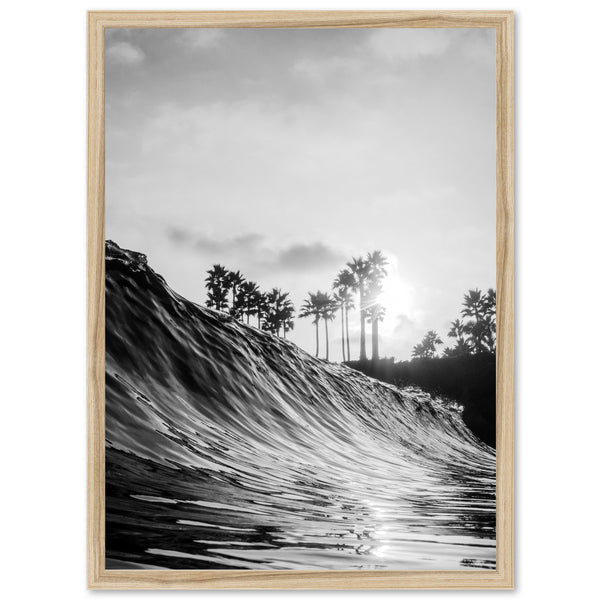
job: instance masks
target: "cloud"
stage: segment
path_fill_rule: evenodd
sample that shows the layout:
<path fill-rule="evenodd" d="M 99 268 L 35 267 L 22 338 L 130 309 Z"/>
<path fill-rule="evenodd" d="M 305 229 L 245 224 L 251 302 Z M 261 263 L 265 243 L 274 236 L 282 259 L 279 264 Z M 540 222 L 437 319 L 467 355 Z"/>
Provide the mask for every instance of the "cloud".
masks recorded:
<path fill-rule="evenodd" d="M 179 228 L 175 227 L 168 230 L 167 235 L 170 240 L 177 243 L 184 243 L 189 241 L 190 237 L 190 233 L 186 230 Z"/>
<path fill-rule="evenodd" d="M 321 243 L 317 242 L 312 244 L 295 244 L 281 251 L 277 260 L 279 266 L 295 270 L 308 270 L 317 267 L 326 267 L 343 262 L 344 258 L 342 254 Z"/>
<path fill-rule="evenodd" d="M 495 64 L 495 29 L 491 28 L 471 29 L 449 29 L 421 28 L 419 29 L 403 29 L 400 34 L 398 29 L 383 29 L 375 31 L 368 40 L 368 44 L 375 55 L 388 61 L 410 61 L 425 58 L 436 57 L 447 61 L 450 53 L 455 53 L 464 60 L 493 68 Z"/>
<path fill-rule="evenodd" d="M 187 29 L 182 33 L 181 41 L 186 45 L 194 49 L 204 49 L 216 46 L 224 36 L 224 33 L 222 29 L 214 28 L 195 28 L 191 29 Z"/>
<path fill-rule="evenodd" d="M 353 58 L 345 58 L 337 56 L 327 58 L 322 57 L 314 58 L 301 58 L 294 64 L 293 71 L 299 75 L 309 78 L 321 80 L 328 79 L 336 75 L 343 75 L 355 72 L 360 68 L 361 64 L 360 60 Z"/>
<path fill-rule="evenodd" d="M 297 243 L 278 249 L 271 244 L 266 243 L 266 236 L 251 232 L 231 237 L 218 238 L 208 235 L 198 234 L 181 227 L 171 227 L 167 232 L 167 236 L 172 243 L 192 247 L 195 251 L 211 255 L 216 260 L 223 260 L 231 256 L 243 256 L 245 261 L 249 260 L 256 265 L 268 269 L 283 268 L 301 271 L 341 264 L 344 260 L 344 255 L 324 244 L 319 242 L 305 244 Z"/>
<path fill-rule="evenodd" d="M 396 316 L 396 322 L 393 331 L 393 335 L 396 337 L 406 336 L 413 333 L 417 327 L 417 323 L 406 314 L 401 314 Z"/>
<path fill-rule="evenodd" d="M 496 52 L 495 39 L 496 33 L 495 29 L 488 29 L 484 28 L 479 30 L 474 30 L 464 37 L 464 42 L 461 48 L 464 57 L 473 62 L 478 63 L 486 67 L 494 68 L 496 59 Z"/>
<path fill-rule="evenodd" d="M 192 246 L 196 251 L 213 253 L 217 252 L 228 255 L 242 251 L 250 251 L 256 248 L 264 238 L 264 236 L 256 233 L 247 233 L 232 237 L 222 238 L 215 238 L 204 234 L 199 235 L 180 227 L 172 227 L 167 232 L 168 238 L 174 243 Z"/>
<path fill-rule="evenodd" d="M 143 62 L 146 56 L 144 52 L 140 48 L 129 42 L 125 41 L 121 41 L 110 44 L 105 51 L 107 61 L 117 64 L 126 65 L 135 65 Z"/>
<path fill-rule="evenodd" d="M 420 29 L 403 29 L 400 34 L 397 29 L 383 29 L 375 31 L 369 40 L 372 50 L 379 56 L 388 60 L 408 60 L 431 56 L 436 56 L 444 54 L 452 42 L 452 30 L 438 29 L 433 28 L 429 29 L 422 28 Z"/>
<path fill-rule="evenodd" d="M 256 248 L 265 237 L 260 234 L 249 233 L 225 239 L 216 239 L 205 237 L 197 238 L 194 245 L 195 249 L 201 251 L 221 251 L 227 254 L 237 252 L 246 252 Z"/>

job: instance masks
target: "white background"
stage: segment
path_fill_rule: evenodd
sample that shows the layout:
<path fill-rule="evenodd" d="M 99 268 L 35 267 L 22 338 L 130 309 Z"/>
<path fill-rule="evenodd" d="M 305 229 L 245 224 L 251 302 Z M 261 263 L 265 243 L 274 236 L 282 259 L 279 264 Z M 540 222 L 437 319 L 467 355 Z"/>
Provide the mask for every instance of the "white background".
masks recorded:
<path fill-rule="evenodd" d="M 598 259 L 599 191 L 598 3 L 589 2 L 459 2 L 439 0 L 433 5 L 403 5 L 398 2 L 247 2 L 207 3 L 139 1 L 83 3 L 63 0 L 33 1 L 5 4 L 0 35 L 1 200 L 0 271 L 1 433 L 2 486 L 0 543 L 3 595 L 8 598 L 60 597 L 77 599 L 92 593 L 85 591 L 85 391 L 86 9 L 199 8 L 381 8 L 514 9 L 516 13 L 516 461 L 516 595 L 529 598 L 592 597 L 595 593 L 600 516 L 597 488 L 600 387 L 597 382 L 600 296 Z M 374 592 L 355 592 L 352 597 L 367 597 Z M 328 592 L 313 592 L 311 597 L 325 597 Z M 272 596 L 293 594 L 273 591 Z M 484 592 L 470 592 L 470 599 Z"/>

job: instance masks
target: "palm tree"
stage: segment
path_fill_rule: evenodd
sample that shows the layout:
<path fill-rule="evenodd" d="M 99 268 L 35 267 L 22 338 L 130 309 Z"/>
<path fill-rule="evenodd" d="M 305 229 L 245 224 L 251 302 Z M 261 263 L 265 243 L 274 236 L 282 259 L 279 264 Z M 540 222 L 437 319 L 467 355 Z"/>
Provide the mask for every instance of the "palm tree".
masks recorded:
<path fill-rule="evenodd" d="M 476 288 L 463 295 L 463 308 L 460 314 L 467 320 L 459 319 L 452 321 L 448 336 L 456 339 L 457 343 L 453 348 L 449 348 L 444 351 L 445 356 L 457 356 L 474 353 L 478 354 L 486 352 L 495 353 L 496 349 L 496 293 L 494 289 L 488 289 L 487 293 L 483 293 Z"/>
<path fill-rule="evenodd" d="M 289 293 L 284 293 L 278 288 L 273 288 L 267 295 L 267 310 L 265 314 L 265 318 L 262 325 L 263 330 L 266 330 L 279 336 L 282 328 L 285 336 L 286 332 L 293 328 L 293 321 L 294 307 L 289 297 Z"/>
<path fill-rule="evenodd" d="M 387 271 L 385 268 L 388 263 L 387 259 L 379 249 L 371 253 L 368 253 L 367 260 L 370 265 L 372 274 L 376 280 L 380 280 L 387 275 Z"/>
<path fill-rule="evenodd" d="M 465 329 L 465 325 L 460 319 L 456 319 L 451 323 L 451 327 L 447 336 L 455 338 L 459 340 L 464 339 Z"/>
<path fill-rule="evenodd" d="M 206 303 L 207 307 L 212 308 L 219 311 L 223 311 L 227 309 L 228 301 L 228 279 L 229 271 L 221 265 L 215 264 L 207 273 L 208 275 L 205 280 L 205 286 L 208 291 L 208 297 Z"/>
<path fill-rule="evenodd" d="M 238 319 L 238 312 L 236 304 L 237 294 L 238 289 L 241 284 L 245 282 L 244 276 L 238 271 L 234 272 L 230 271 L 228 274 L 227 279 L 228 285 L 232 292 L 232 300 L 230 309 L 230 313 L 234 318 Z"/>
<path fill-rule="evenodd" d="M 250 316 L 256 314 L 255 310 L 255 299 L 259 290 L 258 286 L 255 282 L 249 281 L 243 281 L 240 285 L 236 297 L 236 306 L 239 307 L 239 312 L 243 322 L 244 313 L 246 316 L 246 323 L 249 324 Z"/>
<path fill-rule="evenodd" d="M 379 322 L 383 321 L 385 314 L 385 308 L 379 302 L 374 301 L 370 302 L 367 311 L 367 320 L 371 325 L 372 357 L 372 361 L 379 361 L 379 356 L 378 346 L 379 344 L 379 333 L 378 328 Z M 382 289 L 378 288 L 374 288 L 373 290 L 374 298 L 377 298 Z"/>
<path fill-rule="evenodd" d="M 466 324 L 466 330 L 472 336 L 475 352 L 480 354 L 483 350 L 483 337 L 484 329 L 482 326 L 482 319 L 485 313 L 485 301 L 480 290 L 476 288 L 475 290 L 470 290 L 464 295 L 463 304 L 464 307 L 461 312 L 462 316 L 474 319 Z"/>
<path fill-rule="evenodd" d="M 382 291 L 382 285 L 383 279 L 387 274 L 385 267 L 388 261 L 381 252 L 378 250 L 368 254 L 367 259 L 369 266 L 369 271 L 367 295 L 368 297 L 367 309 L 372 328 L 372 333 L 371 337 L 372 345 L 372 360 L 376 362 L 379 358 L 378 346 L 379 342 L 378 329 L 379 322 L 383 320 L 385 310 L 378 301 Z"/>
<path fill-rule="evenodd" d="M 258 291 L 254 299 L 254 302 L 256 307 L 257 325 L 258 328 L 261 329 L 263 320 L 268 314 L 269 310 L 269 302 L 267 293 L 262 293 Z"/>
<path fill-rule="evenodd" d="M 249 317 L 255 316 L 258 317 L 262 296 L 259 285 L 254 283 L 255 282 L 250 282 L 250 286 L 247 300 L 248 304 L 247 312 Z"/>
<path fill-rule="evenodd" d="M 359 297 L 360 323 L 360 353 L 359 360 L 364 361 L 367 359 L 366 354 L 365 326 L 367 305 L 366 300 L 366 294 L 367 286 L 371 269 L 369 263 L 361 257 L 357 258 L 353 258 L 352 261 L 347 263 L 348 268 L 353 276 L 353 283 L 352 290 L 358 291 Z"/>
<path fill-rule="evenodd" d="M 465 356 L 471 353 L 471 347 L 467 340 L 460 338 L 462 339 L 458 339 L 456 345 L 451 348 L 445 348 L 444 352 L 444 356 L 449 357 Z"/>
<path fill-rule="evenodd" d="M 328 321 L 333 320 L 338 306 L 334 299 L 327 293 L 317 291 L 316 295 L 317 299 L 316 300 L 318 308 L 320 311 L 320 315 L 325 324 L 326 346 L 326 360 L 329 360 L 329 346 L 328 325 Z"/>
<path fill-rule="evenodd" d="M 424 348 L 423 343 L 417 343 L 413 348 L 411 356 L 414 358 L 424 358 L 425 349 Z"/>
<path fill-rule="evenodd" d="M 484 310 L 485 312 L 484 317 L 487 327 L 486 326 L 485 342 L 490 352 L 496 352 L 496 292 L 494 289 L 490 288 L 484 298 Z"/>
<path fill-rule="evenodd" d="M 272 290 L 263 294 L 263 309 L 262 314 L 261 329 L 276 335 L 277 333 L 277 323 L 274 305 L 276 294 L 275 287 Z"/>
<path fill-rule="evenodd" d="M 413 347 L 412 356 L 416 358 L 424 358 L 428 359 L 436 357 L 436 345 L 444 344 L 443 343 L 436 331 L 430 330 L 425 335 L 421 343 L 420 343 Z"/>
<path fill-rule="evenodd" d="M 460 356 L 471 353 L 471 342 L 465 338 L 468 328 L 462 320 L 456 319 L 451 324 L 451 326 L 447 336 L 458 339 L 455 346 L 451 348 L 446 348 L 444 351 L 444 355 L 449 357 L 452 356 Z"/>
<path fill-rule="evenodd" d="M 496 291 L 490 288 L 487 293 L 483 293 L 477 288 L 474 290 L 470 290 L 464 296 L 463 303 L 462 316 L 472 319 L 466 322 L 464 327 L 466 331 L 471 337 L 475 353 L 490 352 L 495 352 L 496 346 Z"/>
<path fill-rule="evenodd" d="M 320 311 L 318 301 L 317 294 L 309 292 L 307 300 L 305 299 L 298 317 L 305 318 L 314 317 L 313 323 L 316 328 L 316 353 L 315 355 L 318 359 L 319 353 L 319 339 L 318 326 L 320 318 Z"/>
<path fill-rule="evenodd" d="M 348 314 L 349 310 L 354 308 L 353 297 L 353 290 L 355 287 L 355 279 L 351 272 L 347 269 L 343 269 L 336 277 L 333 284 L 333 289 L 336 290 L 336 297 L 340 303 L 341 309 L 342 335 L 342 341 L 343 357 L 344 361 L 350 360 L 349 328 L 348 325 Z M 344 353 L 344 336 L 346 347 Z M 345 328 L 345 337 L 344 335 Z"/>
<path fill-rule="evenodd" d="M 341 320 L 340 318 L 342 334 L 341 340 L 342 348 L 342 362 L 346 362 L 346 349 L 344 311 L 345 313 L 344 302 L 344 297 L 338 292 L 334 292 L 333 299 L 336 304 L 336 310 L 339 309 L 341 314 Z"/>
<path fill-rule="evenodd" d="M 283 331 L 283 337 L 286 338 L 287 336 L 287 332 L 294 328 L 294 323 L 293 319 L 295 310 L 294 306 L 291 300 L 286 297 L 283 301 L 280 314 L 280 318 Z"/>
<path fill-rule="evenodd" d="M 346 339 L 346 357 L 347 361 L 351 360 L 350 350 L 349 331 L 348 317 L 349 311 L 354 309 L 355 307 L 352 290 L 349 288 L 344 296 L 344 315 L 345 319 Z"/>

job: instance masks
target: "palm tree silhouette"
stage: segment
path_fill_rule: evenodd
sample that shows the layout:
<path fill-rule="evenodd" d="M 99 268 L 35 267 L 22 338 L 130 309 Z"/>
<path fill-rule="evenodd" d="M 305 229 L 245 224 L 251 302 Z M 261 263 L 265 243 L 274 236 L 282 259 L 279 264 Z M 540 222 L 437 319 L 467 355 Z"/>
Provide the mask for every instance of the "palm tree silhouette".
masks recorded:
<path fill-rule="evenodd" d="M 315 355 L 318 359 L 319 353 L 319 339 L 318 326 L 320 318 L 320 312 L 317 298 L 317 294 L 309 292 L 308 297 L 304 301 L 299 314 L 299 318 L 307 318 L 314 317 L 313 323 L 316 329 L 316 351 Z"/>
<path fill-rule="evenodd" d="M 243 281 L 237 291 L 236 304 L 243 322 L 244 313 L 246 316 L 246 323 L 249 324 L 250 316 L 256 314 L 255 310 L 255 299 L 259 289 L 258 285 L 254 282 L 250 281 Z"/>
<path fill-rule="evenodd" d="M 385 307 L 374 300 L 369 306 L 367 313 L 367 320 L 371 325 L 372 361 L 376 361 L 379 360 L 379 351 L 378 347 L 379 343 L 379 332 L 378 328 L 379 322 L 383 321 L 385 314 Z M 375 288 L 373 291 L 375 299 L 380 294 Z"/>
<path fill-rule="evenodd" d="M 207 273 L 208 275 L 205 280 L 205 286 L 208 291 L 208 297 L 206 303 L 207 307 L 220 311 L 226 310 L 228 305 L 228 279 L 229 271 L 221 265 L 215 264 Z"/>
<path fill-rule="evenodd" d="M 257 326 L 260 330 L 262 327 L 263 319 L 268 315 L 269 307 L 268 294 L 266 293 L 257 292 L 254 298 L 257 320 Z"/>
<path fill-rule="evenodd" d="M 451 322 L 451 327 L 447 336 L 455 338 L 459 340 L 464 339 L 465 327 L 464 323 L 461 320 L 457 319 Z"/>
<path fill-rule="evenodd" d="M 460 315 L 468 320 L 458 319 L 452 321 L 448 336 L 457 340 L 455 347 L 444 349 L 444 356 L 460 356 L 473 353 L 478 354 L 486 352 L 495 353 L 496 349 L 496 291 L 491 288 L 485 294 L 478 289 L 470 290 L 463 296 L 463 308 Z"/>
<path fill-rule="evenodd" d="M 253 286 L 252 290 L 249 291 L 248 298 L 247 300 L 248 304 L 247 312 L 249 317 L 255 316 L 259 319 L 260 306 L 262 297 L 262 294 L 258 285 L 253 282 L 249 282 L 254 285 Z M 258 327 L 260 328 L 260 323 L 258 323 Z"/>
<path fill-rule="evenodd" d="M 282 303 L 279 317 L 280 319 L 283 332 L 283 337 L 286 338 L 288 332 L 294 329 L 294 320 L 293 320 L 295 309 L 293 304 L 291 300 L 287 296 L 288 294 L 286 293 Z"/>
<path fill-rule="evenodd" d="M 460 338 L 457 342 L 455 346 L 451 348 L 445 348 L 444 352 L 444 356 L 449 357 L 465 356 L 471 353 L 471 346 L 467 340 Z"/>
<path fill-rule="evenodd" d="M 352 261 L 347 263 L 348 268 L 353 276 L 354 281 L 352 286 L 354 291 L 358 291 L 359 297 L 360 323 L 360 351 L 359 360 L 363 361 L 367 359 L 366 352 L 365 326 L 367 305 L 366 300 L 366 292 L 370 271 L 370 264 L 360 256 L 359 258 L 352 258 Z"/>
<path fill-rule="evenodd" d="M 289 293 L 284 293 L 278 288 L 274 288 L 266 295 L 267 310 L 262 325 L 263 330 L 266 330 L 279 336 L 283 327 L 284 335 L 293 328 L 293 321 L 294 307 L 289 297 Z"/>
<path fill-rule="evenodd" d="M 354 300 L 353 293 L 350 287 L 344 295 L 344 314 L 346 334 L 346 360 L 351 361 L 350 346 L 349 324 L 348 319 L 349 311 L 355 309 L 355 305 Z"/>
<path fill-rule="evenodd" d="M 464 337 L 467 334 L 468 328 L 464 322 L 460 319 L 456 319 L 450 323 L 452 324 L 448 333 L 448 337 L 454 338 L 458 341 L 455 346 L 451 348 L 446 348 L 444 351 L 444 355 L 448 357 L 465 355 L 471 353 L 472 345 L 470 341 Z"/>
<path fill-rule="evenodd" d="M 348 325 L 348 314 L 349 310 L 354 308 L 353 297 L 353 289 L 355 285 L 355 279 L 351 272 L 347 269 L 343 269 L 336 277 L 333 284 L 333 288 L 336 292 L 335 298 L 340 302 L 342 330 L 342 339 L 343 361 L 350 360 L 349 328 Z"/>
<path fill-rule="evenodd" d="M 336 305 L 336 310 L 340 310 L 340 318 L 342 334 L 341 340 L 342 350 L 342 361 L 346 363 L 346 350 L 345 329 L 344 312 L 345 314 L 344 305 L 344 300 L 342 295 L 338 292 L 334 292 L 333 296 L 333 300 Z"/>
<path fill-rule="evenodd" d="M 436 357 L 436 345 L 439 345 L 443 343 L 436 331 L 430 330 L 425 335 L 421 343 L 415 345 L 412 352 L 412 356 L 416 358 L 424 358 L 428 359 Z"/>
<path fill-rule="evenodd" d="M 317 291 L 317 305 L 321 313 L 321 317 L 325 324 L 326 348 L 326 360 L 329 360 L 329 346 L 328 323 L 331 320 L 335 319 L 335 313 L 338 307 L 338 305 L 334 299 L 327 293 Z"/>
<path fill-rule="evenodd" d="M 279 335 L 283 329 L 284 338 L 294 327 L 294 315 L 295 309 L 288 292 L 284 293 L 278 288 L 273 288 L 269 293 L 262 293 L 255 282 L 247 281 L 239 271 L 233 272 L 220 265 L 216 264 L 208 271 L 208 275 L 205 280 L 208 291 L 207 307 L 222 311 L 229 309 L 230 315 L 244 322 L 244 317 L 248 325 L 251 316 L 256 315 L 258 328 Z M 229 295 L 231 291 L 231 305 L 229 305 Z"/>
<path fill-rule="evenodd" d="M 495 352 L 496 294 L 494 289 L 489 289 L 487 293 L 482 294 L 481 290 L 480 289 L 470 290 L 464 295 L 463 304 L 461 315 L 473 319 L 465 323 L 465 331 L 471 336 L 475 352 L 478 354 L 486 351 Z"/>
<path fill-rule="evenodd" d="M 379 302 L 379 298 L 381 294 L 383 279 L 387 274 L 385 267 L 388 261 L 381 252 L 378 250 L 368 254 L 367 259 L 369 266 L 369 270 L 367 296 L 368 297 L 367 308 L 368 315 L 372 328 L 371 338 L 372 344 L 372 360 L 375 361 L 379 359 L 379 353 L 378 348 L 379 342 L 378 323 L 384 319 L 385 310 Z"/>
<path fill-rule="evenodd" d="M 486 330 L 484 342 L 486 343 L 489 351 L 494 352 L 496 351 L 496 291 L 490 287 L 487 293 L 484 297 L 484 309 L 485 313 L 484 318 L 486 322 Z"/>
<path fill-rule="evenodd" d="M 230 309 L 230 313 L 233 317 L 237 319 L 239 315 L 239 312 L 236 305 L 237 294 L 239 286 L 244 283 L 245 279 L 238 269 L 236 272 L 230 271 L 227 276 L 227 282 L 230 289 L 232 293 L 232 300 Z"/>

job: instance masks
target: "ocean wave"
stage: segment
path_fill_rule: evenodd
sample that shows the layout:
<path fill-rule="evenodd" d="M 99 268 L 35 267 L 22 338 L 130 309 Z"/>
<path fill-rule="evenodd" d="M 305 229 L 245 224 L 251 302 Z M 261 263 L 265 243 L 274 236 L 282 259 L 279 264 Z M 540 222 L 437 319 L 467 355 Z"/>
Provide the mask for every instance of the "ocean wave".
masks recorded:
<path fill-rule="evenodd" d="M 460 411 L 435 400 L 416 387 L 399 389 L 372 379 L 348 367 L 312 357 L 292 343 L 186 300 L 174 292 L 148 265 L 145 256 L 106 241 L 106 568 L 245 569 L 434 569 L 495 568 L 495 452 L 480 441 L 464 426 Z"/>

